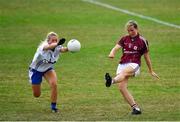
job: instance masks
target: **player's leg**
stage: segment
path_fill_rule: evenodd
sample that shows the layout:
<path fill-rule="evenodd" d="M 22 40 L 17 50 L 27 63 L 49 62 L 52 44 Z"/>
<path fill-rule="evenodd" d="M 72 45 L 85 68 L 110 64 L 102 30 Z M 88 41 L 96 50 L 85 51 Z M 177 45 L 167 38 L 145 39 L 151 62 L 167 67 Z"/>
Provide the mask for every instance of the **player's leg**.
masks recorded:
<path fill-rule="evenodd" d="M 37 84 L 33 85 L 32 83 L 32 89 L 34 97 L 39 97 L 41 94 L 41 85 L 40 84 L 36 85 Z"/>
<path fill-rule="evenodd" d="M 32 85 L 32 90 L 34 98 L 35 97 L 39 97 L 41 94 L 41 89 L 42 75 L 44 74 L 33 69 L 29 69 L 29 80 Z"/>
<path fill-rule="evenodd" d="M 57 102 L 57 79 L 56 72 L 54 70 L 50 70 L 48 71 L 44 74 L 45 79 L 48 81 L 48 82 L 50 86 L 51 90 L 51 108 L 53 112 L 57 112 L 56 104 Z"/>
<path fill-rule="evenodd" d="M 118 87 L 120 91 L 125 99 L 129 104 L 131 106 L 135 104 L 134 98 L 133 97 L 129 92 L 127 88 L 128 78 L 127 78 L 122 81 L 123 82 L 118 83 Z"/>
<path fill-rule="evenodd" d="M 51 102 L 56 102 L 57 100 L 57 78 L 56 74 L 54 70 L 49 70 L 51 71 L 46 72 L 44 75 L 45 78 L 48 82 L 51 88 Z"/>
<path fill-rule="evenodd" d="M 127 88 L 128 82 L 128 78 L 125 78 L 124 80 L 119 83 L 118 84 L 119 89 L 124 98 L 132 108 L 132 114 L 141 114 L 140 108 L 139 108 L 134 99 L 130 92 L 129 92 Z"/>
<path fill-rule="evenodd" d="M 125 80 L 129 77 L 134 76 L 135 72 L 135 71 L 131 66 L 127 66 L 127 67 L 123 69 L 121 73 L 119 73 L 112 79 L 112 83 L 116 84 L 114 83 L 120 83 L 120 82 Z"/>
<path fill-rule="evenodd" d="M 106 87 L 110 87 L 112 83 L 113 84 L 118 83 L 124 80 L 128 77 L 134 76 L 135 72 L 135 70 L 130 66 L 125 66 L 127 67 L 123 67 L 123 68 L 120 73 L 119 73 L 112 79 L 110 75 L 108 74 L 110 73 L 106 73 L 105 75 L 106 83 Z"/>
<path fill-rule="evenodd" d="M 124 98 L 132 108 L 132 114 L 141 114 L 141 112 L 139 108 L 135 102 L 133 97 L 130 93 L 127 88 L 128 78 L 134 76 L 138 75 L 140 73 L 140 69 L 138 64 L 132 63 L 127 64 L 119 65 L 117 69 L 117 75 L 112 79 L 110 75 L 107 72 L 105 76 L 106 82 L 106 87 L 111 87 L 109 86 L 113 83 L 120 83 L 118 84 L 121 94 L 122 92 L 122 94 Z"/>

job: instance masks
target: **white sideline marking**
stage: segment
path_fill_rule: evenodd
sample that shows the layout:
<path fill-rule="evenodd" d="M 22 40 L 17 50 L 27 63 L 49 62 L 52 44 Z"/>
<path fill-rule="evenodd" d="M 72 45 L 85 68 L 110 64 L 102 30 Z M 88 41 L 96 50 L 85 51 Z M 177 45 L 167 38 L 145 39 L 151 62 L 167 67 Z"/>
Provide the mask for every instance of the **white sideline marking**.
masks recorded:
<path fill-rule="evenodd" d="M 123 9 L 115 7 L 116 6 L 112 6 L 108 4 L 99 2 L 94 0 L 83 0 L 81 1 L 87 2 L 101 6 L 111 9 L 117 11 L 130 15 L 138 17 L 144 19 L 152 21 L 157 23 L 171 27 L 172 27 L 180 29 L 180 25 L 176 25 L 171 23 L 159 20 L 158 19 L 147 16 L 146 16 L 136 13 Z"/>

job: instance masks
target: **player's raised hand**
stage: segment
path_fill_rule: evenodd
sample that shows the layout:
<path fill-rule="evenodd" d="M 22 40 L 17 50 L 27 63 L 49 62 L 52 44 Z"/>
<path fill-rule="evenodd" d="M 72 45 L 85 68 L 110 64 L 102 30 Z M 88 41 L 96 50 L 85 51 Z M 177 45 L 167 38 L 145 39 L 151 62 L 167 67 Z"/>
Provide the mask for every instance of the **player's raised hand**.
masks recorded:
<path fill-rule="evenodd" d="M 65 38 L 61 38 L 60 40 L 59 38 L 59 41 L 57 45 L 61 45 L 65 43 L 66 39 Z"/>

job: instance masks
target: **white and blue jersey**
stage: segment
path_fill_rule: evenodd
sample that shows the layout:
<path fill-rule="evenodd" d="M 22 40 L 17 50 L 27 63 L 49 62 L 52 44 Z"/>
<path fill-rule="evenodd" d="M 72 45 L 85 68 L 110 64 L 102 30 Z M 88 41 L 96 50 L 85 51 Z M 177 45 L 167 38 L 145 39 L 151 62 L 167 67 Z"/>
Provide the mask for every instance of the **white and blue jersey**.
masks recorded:
<path fill-rule="evenodd" d="M 42 78 L 46 72 L 53 69 L 53 66 L 57 61 L 60 55 L 60 49 L 64 46 L 60 45 L 56 47 L 55 47 L 54 51 L 50 50 L 43 50 L 44 46 L 48 43 L 43 43 L 45 44 L 40 45 L 37 50 L 31 63 L 29 67 L 29 74 L 30 82 L 33 84 L 40 84 L 42 82 Z"/>
<path fill-rule="evenodd" d="M 54 51 L 50 50 L 43 50 L 43 49 L 45 45 L 46 44 L 42 44 L 37 50 L 32 61 L 32 62 L 29 67 L 36 70 L 40 72 L 45 72 L 47 69 L 52 68 L 53 68 L 53 64 L 57 62 L 58 59 L 60 54 L 60 50 L 62 47 L 61 45 L 57 46 Z"/>

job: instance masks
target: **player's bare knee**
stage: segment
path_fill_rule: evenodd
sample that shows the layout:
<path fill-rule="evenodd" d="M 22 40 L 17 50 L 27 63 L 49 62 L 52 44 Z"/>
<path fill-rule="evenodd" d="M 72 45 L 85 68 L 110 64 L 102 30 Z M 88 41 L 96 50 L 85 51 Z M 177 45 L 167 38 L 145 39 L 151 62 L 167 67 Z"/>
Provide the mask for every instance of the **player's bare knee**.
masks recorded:
<path fill-rule="evenodd" d="M 130 75 L 126 72 L 123 72 L 123 76 L 126 78 Z"/>
<path fill-rule="evenodd" d="M 36 98 L 40 97 L 41 93 L 34 92 L 33 94 L 35 98 L 36 96 Z"/>
<path fill-rule="evenodd" d="M 55 80 L 53 81 L 51 81 L 50 85 L 52 88 L 56 88 L 57 86 L 57 81 Z"/>
<path fill-rule="evenodd" d="M 122 71 L 121 76 L 123 80 L 128 77 L 128 74 L 126 72 L 123 72 Z"/>

